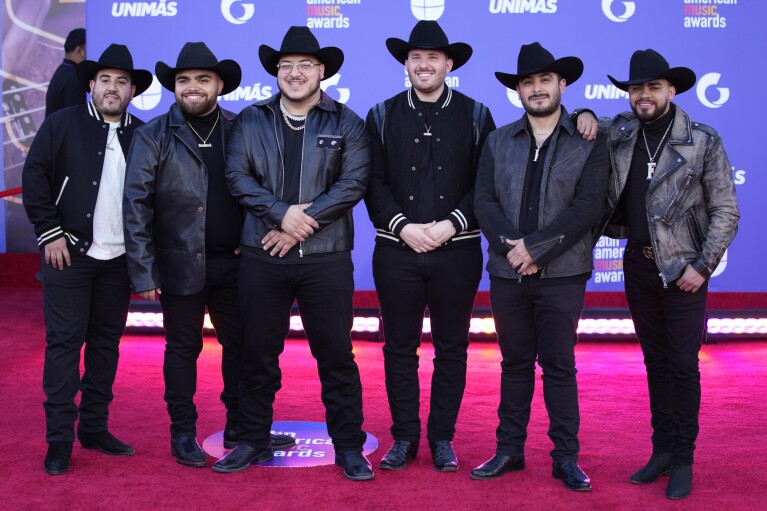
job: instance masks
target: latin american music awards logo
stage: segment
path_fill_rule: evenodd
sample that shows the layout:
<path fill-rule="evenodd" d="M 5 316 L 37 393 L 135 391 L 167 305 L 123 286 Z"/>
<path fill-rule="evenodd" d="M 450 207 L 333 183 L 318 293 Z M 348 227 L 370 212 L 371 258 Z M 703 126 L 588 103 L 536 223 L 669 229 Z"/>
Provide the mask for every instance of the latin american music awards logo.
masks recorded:
<path fill-rule="evenodd" d="M 728 101 L 730 94 L 729 88 L 723 87 L 716 87 L 718 94 L 718 98 L 712 101 L 708 99 L 707 91 L 712 87 L 717 86 L 721 76 L 719 73 L 713 72 L 704 75 L 699 79 L 696 88 L 697 97 L 702 104 L 709 108 L 719 108 Z"/>
<path fill-rule="evenodd" d="M 229 22 L 233 24 L 244 24 L 254 16 L 255 12 L 255 7 L 253 3 L 247 3 L 242 0 L 221 0 L 221 12 L 224 18 Z M 236 3 L 237 9 L 233 8 Z M 235 15 L 236 11 L 239 15 Z"/>
<path fill-rule="evenodd" d="M 153 80 L 149 88 L 142 94 L 134 98 L 131 103 L 134 107 L 142 111 L 151 110 L 158 106 L 162 97 L 162 87 L 156 76 L 153 76 Z"/>
<path fill-rule="evenodd" d="M 602 8 L 603 12 L 607 18 L 614 22 L 624 22 L 631 18 L 635 12 L 636 7 L 635 2 L 629 1 L 623 1 L 624 11 L 622 14 L 616 14 L 613 12 L 612 5 L 615 0 L 602 0 Z"/>
<path fill-rule="evenodd" d="M 325 423 L 319 422 L 273 422 L 272 427 L 272 434 L 286 434 L 294 437 L 296 441 L 296 446 L 286 450 L 275 450 L 273 459 L 269 461 L 258 463 L 257 466 L 273 467 L 305 467 L 335 464 L 335 451 Z M 208 437 L 203 441 L 203 450 L 211 456 L 220 459 L 229 451 L 223 448 L 223 430 Z M 367 456 L 377 449 L 379 442 L 372 434 L 366 433 L 367 437 L 363 447 L 363 454 Z"/>
<path fill-rule="evenodd" d="M 413 14 L 417 20 L 438 20 L 442 15 L 444 13 L 446 0 L 411 0 L 410 2 L 412 15 Z"/>

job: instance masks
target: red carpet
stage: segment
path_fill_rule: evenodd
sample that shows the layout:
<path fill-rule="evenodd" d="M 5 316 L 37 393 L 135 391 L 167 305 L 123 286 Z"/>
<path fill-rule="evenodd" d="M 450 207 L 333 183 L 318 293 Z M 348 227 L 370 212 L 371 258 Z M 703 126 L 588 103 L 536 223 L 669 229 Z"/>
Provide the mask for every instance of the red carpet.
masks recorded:
<path fill-rule="evenodd" d="M 499 375 L 499 353 L 494 344 L 474 344 L 470 352 L 468 385 L 454 443 L 462 465 L 457 473 L 434 472 L 425 440 L 416 462 L 401 472 L 376 471 L 376 480 L 363 483 L 346 482 L 336 466 L 298 469 L 253 468 L 241 474 L 221 475 L 206 469 L 183 468 L 169 455 L 168 421 L 162 396 L 162 339 L 155 337 L 126 337 L 123 341 L 110 424 L 116 436 L 134 445 L 138 454 L 127 458 L 111 457 L 75 446 L 70 474 L 48 477 L 41 468 L 45 450 L 41 383 L 44 334 L 39 289 L 0 289 L 3 330 L 0 341 L 0 407 L 7 411 L 0 425 L 0 446 L 4 458 L 3 509 L 107 510 L 200 509 L 330 510 L 403 509 L 590 509 L 609 510 L 686 509 L 763 509 L 767 495 L 763 473 L 767 456 L 767 343 L 726 342 L 705 347 L 702 354 L 703 398 L 693 496 L 681 502 L 665 500 L 665 480 L 641 487 L 628 483 L 628 474 L 646 461 L 650 448 L 645 377 L 638 346 L 632 343 L 582 343 L 577 350 L 582 413 L 581 464 L 593 480 L 594 491 L 588 494 L 572 493 L 551 477 L 546 415 L 538 383 L 527 449 L 528 469 L 491 481 L 472 481 L 468 471 L 493 454 Z M 275 419 L 324 421 L 315 366 L 304 341 L 288 341 L 283 358 L 284 386 L 277 397 Z M 354 345 L 363 380 L 366 430 L 378 437 L 382 445 L 370 458 L 377 463 L 390 442 L 380 344 L 358 342 Z M 223 408 L 217 397 L 221 387 L 219 346 L 208 338 L 199 365 L 199 440 L 223 427 Z M 422 348 L 422 395 L 427 395 L 433 349 L 427 344 Z"/>

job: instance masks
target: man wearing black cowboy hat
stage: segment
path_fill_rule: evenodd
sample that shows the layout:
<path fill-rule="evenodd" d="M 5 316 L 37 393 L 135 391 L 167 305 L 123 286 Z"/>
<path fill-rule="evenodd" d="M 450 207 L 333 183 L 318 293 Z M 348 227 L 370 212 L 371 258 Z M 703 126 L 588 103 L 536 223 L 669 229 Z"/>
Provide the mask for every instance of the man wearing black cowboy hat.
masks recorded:
<path fill-rule="evenodd" d="M 354 480 L 373 479 L 372 467 L 361 451 L 367 435 L 361 430 L 363 421 L 360 379 L 351 344 L 353 277 L 351 254 L 353 246 L 352 207 L 362 198 L 367 183 L 370 160 L 370 144 L 361 119 L 344 105 L 334 101 L 320 89 L 320 81 L 336 74 L 343 61 L 343 51 L 334 47 L 321 48 L 308 27 L 290 27 L 278 51 L 262 44 L 258 54 L 266 72 L 276 77 L 280 93 L 244 109 L 237 117 L 227 147 L 226 174 L 229 190 L 245 210 L 239 290 L 245 334 L 243 350 L 244 372 L 240 390 L 239 446 L 212 467 L 216 472 L 234 472 L 247 469 L 251 463 L 273 458 L 273 442 L 269 434 L 272 421 L 274 397 L 281 384 L 279 360 L 290 325 L 290 312 L 294 299 L 297 303 L 312 353 L 317 360 L 329 431 L 335 450 L 335 463 L 343 467 L 345 477 Z"/>
<path fill-rule="evenodd" d="M 390 429 L 395 442 L 380 462 L 381 469 L 398 470 L 416 457 L 420 441 L 418 354 L 425 308 L 429 308 L 435 356 L 427 434 L 435 468 L 440 471 L 458 470 L 458 461 L 452 446 L 456 422 L 465 385 L 469 325 L 475 296 L 482 273 L 481 235 L 473 211 L 473 190 L 477 162 L 486 137 L 496 127 L 488 108 L 444 84 L 446 74 L 463 66 L 473 53 L 467 43 L 451 43 L 437 21 L 419 21 L 412 30 L 408 41 L 390 37 L 386 42 L 388 50 L 397 61 L 405 65 L 412 87 L 377 105 L 368 113 L 367 126 L 371 136 L 374 156 L 371 177 L 365 199 L 369 215 L 377 231 L 373 270 L 385 331 L 384 355 L 387 393 L 393 424 Z"/>
<path fill-rule="evenodd" d="M 631 110 L 615 117 L 608 133 L 612 170 L 608 199 L 610 219 L 605 235 L 628 239 L 624 260 L 625 288 L 630 311 L 643 352 L 647 373 L 650 402 L 653 452 L 649 462 L 629 478 L 635 484 L 649 483 L 670 472 L 666 495 L 672 499 L 684 498 L 691 492 L 693 453 L 697 436 L 701 392 L 698 354 L 705 334 L 706 301 L 708 282 L 736 233 L 739 216 L 732 169 L 718 133 L 708 126 L 692 121 L 684 111 L 672 102 L 675 96 L 692 88 L 696 80 L 694 72 L 684 67 L 671 68 L 665 58 L 652 49 L 637 51 L 632 55 L 628 80 L 620 81 L 608 75 L 615 86 L 628 92 Z"/>
<path fill-rule="evenodd" d="M 112 390 L 119 354 L 118 345 L 125 326 L 130 298 L 130 288 L 126 263 L 121 209 L 126 156 L 135 129 L 143 123 L 125 111 L 129 102 L 148 88 L 153 79 L 149 71 L 134 68 L 131 54 L 126 46 L 111 44 L 97 61 L 85 60 L 78 65 L 77 74 L 82 91 L 90 91 L 91 99 L 87 104 L 65 108 L 45 119 L 33 141 L 22 172 L 23 203 L 37 235 L 41 251 L 47 347 L 43 375 L 48 448 L 44 468 L 48 474 L 61 474 L 69 470 L 75 422 L 78 418 L 77 437 L 83 447 L 114 455 L 133 455 L 135 449 L 112 436 L 108 429 L 108 407 L 113 397 Z M 80 351 L 85 343 L 84 375 L 79 374 Z M 79 388 L 82 392 L 79 407 L 73 402 Z"/>
<path fill-rule="evenodd" d="M 234 120 L 234 114 L 218 106 L 217 97 L 237 89 L 241 79 L 241 67 L 233 60 L 218 60 L 203 42 L 192 42 L 184 44 L 174 67 L 158 61 L 155 72 L 162 86 L 174 93 L 176 100 L 167 114 L 157 117 L 138 130 L 129 155 L 124 201 L 126 240 L 129 270 L 134 292 L 149 300 L 161 300 L 166 338 L 164 364 L 165 396 L 171 421 L 171 452 L 182 465 L 204 468 L 207 459 L 196 440 L 197 411 L 193 400 L 197 383 L 196 363 L 203 345 L 202 332 L 206 308 L 209 313 L 222 349 L 222 372 L 224 387 L 220 397 L 226 408 L 224 447 L 232 449 L 237 443 L 238 389 L 242 373 L 242 333 L 237 296 L 237 277 L 239 265 L 239 237 L 242 221 L 239 207 L 227 190 L 224 175 L 225 142 Z M 282 435 L 272 440 L 282 448 L 295 445 L 293 437 Z"/>
<path fill-rule="evenodd" d="M 584 64 L 576 57 L 557 59 L 537 42 L 520 48 L 517 74 L 495 73 L 502 84 L 517 91 L 526 113 L 520 120 L 498 129 L 489 136 L 480 161 L 476 186 L 475 213 L 488 242 L 491 304 L 502 355 L 501 395 L 495 456 L 471 472 L 474 479 L 490 479 L 525 467 L 524 449 L 535 382 L 535 359 L 542 369 L 543 393 L 550 421 L 549 435 L 554 445 L 551 455 L 554 461 L 552 475 L 562 480 L 567 488 L 578 491 L 591 490 L 590 480 L 578 465 L 579 409 L 574 350 L 587 281 L 593 268 L 592 249 L 598 238 L 597 226 L 602 212 L 593 205 L 605 202 L 608 168 L 607 153 L 603 138 L 588 141 L 581 137 L 561 103 L 565 88 L 581 76 Z"/>

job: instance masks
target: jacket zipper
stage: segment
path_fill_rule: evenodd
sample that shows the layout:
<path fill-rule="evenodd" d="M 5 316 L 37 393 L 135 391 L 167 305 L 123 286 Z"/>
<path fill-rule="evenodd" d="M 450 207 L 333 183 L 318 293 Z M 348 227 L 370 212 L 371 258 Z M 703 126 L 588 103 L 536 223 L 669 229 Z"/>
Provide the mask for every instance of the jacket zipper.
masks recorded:
<path fill-rule="evenodd" d="M 299 177 L 299 204 L 302 203 L 302 192 L 303 170 L 304 157 L 306 136 L 306 127 L 308 124 L 308 118 L 309 112 L 307 112 L 304 125 L 304 133 L 302 138 L 302 142 L 301 163 Z M 304 255 L 304 243 L 302 240 L 299 244 L 299 256 L 301 259 Z"/>
<path fill-rule="evenodd" d="M 278 134 L 277 127 L 278 118 L 275 111 L 273 110 L 271 106 L 267 105 L 267 108 L 272 112 L 274 121 L 273 125 L 275 136 L 276 143 L 278 150 L 279 157 L 282 170 L 282 180 L 279 197 L 282 201 L 284 193 L 285 173 L 285 167 L 283 154 L 282 149 L 279 142 L 279 138 Z"/>
<path fill-rule="evenodd" d="M 531 245 L 530 248 L 535 247 L 549 243 L 553 241 L 558 240 L 557 244 L 561 244 L 564 238 L 564 235 L 559 235 L 559 236 L 543 241 L 540 242 L 534 245 Z M 522 276 L 518 273 L 519 277 L 518 282 L 521 283 L 522 281 Z"/>

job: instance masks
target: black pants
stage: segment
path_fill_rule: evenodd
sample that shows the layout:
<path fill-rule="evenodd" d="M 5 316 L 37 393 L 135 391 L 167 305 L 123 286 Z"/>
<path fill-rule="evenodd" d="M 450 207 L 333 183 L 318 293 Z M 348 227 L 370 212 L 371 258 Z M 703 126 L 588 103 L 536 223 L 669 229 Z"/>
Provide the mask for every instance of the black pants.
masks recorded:
<path fill-rule="evenodd" d="M 653 452 L 671 453 L 673 464 L 688 465 L 693 464 L 693 454 L 699 429 L 698 421 L 701 393 L 698 355 L 704 336 L 706 303 L 708 285 L 707 281 L 696 293 L 684 292 L 677 287 L 676 281 L 668 282 L 665 289 L 655 262 L 644 258 L 639 250 L 627 248 L 624 259 L 625 290 L 636 333 L 642 349 L 647 373 L 650 402 Z"/>
<path fill-rule="evenodd" d="M 501 398 L 498 413 L 500 422 L 497 431 L 497 454 L 523 455 L 535 383 L 535 358 L 542 369 L 543 395 L 550 422 L 548 434 L 554 445 L 551 455 L 556 462 L 577 461 L 579 449 L 578 435 L 580 422 L 574 348 L 577 342 L 577 326 L 582 311 L 586 283 L 523 285 L 516 280 L 491 277 L 491 305 L 502 358 Z"/>
<path fill-rule="evenodd" d="M 46 417 L 47 441 L 74 442 L 74 424 L 78 417 L 78 406 L 73 402 L 79 388 L 81 393 L 78 430 L 90 433 L 106 431 L 108 419 L 108 407 L 113 398 L 112 387 L 115 378 L 119 355 L 119 341 L 125 327 L 130 297 L 130 288 L 125 255 L 106 261 L 70 252 L 72 265 L 60 271 L 46 264 L 42 254 L 43 301 L 47 343 L 43 375 L 43 389 L 46 395 L 44 406 Z M 81 350 L 84 344 L 84 372 L 81 379 L 79 370 Z"/>
<path fill-rule="evenodd" d="M 170 432 L 173 437 L 189 435 L 196 435 L 197 410 L 193 400 L 197 385 L 197 361 L 203 345 L 202 331 L 206 306 L 222 348 L 222 372 L 224 388 L 220 398 L 226 408 L 227 427 L 235 427 L 238 419 L 238 388 L 242 375 L 242 360 L 241 356 L 242 332 L 239 313 L 237 283 L 239 268 L 239 257 L 216 259 L 208 259 L 206 265 L 206 286 L 200 293 L 184 296 L 163 292 L 160 296 L 166 333 L 166 344 L 164 360 L 165 399 L 171 420 Z"/>
<path fill-rule="evenodd" d="M 393 423 L 391 433 L 395 440 L 418 441 L 420 437 L 419 399 L 420 395 L 418 372 L 419 362 L 417 351 L 421 341 L 424 312 L 428 306 L 435 354 L 431 389 L 430 410 L 427 426 L 427 438 L 432 441 L 452 440 L 466 381 L 468 335 L 474 300 L 482 273 L 482 254 L 480 245 L 468 246 L 419 254 L 415 252 L 377 243 L 373 257 L 373 273 L 384 325 L 385 344 L 383 348 L 387 395 Z"/>
<path fill-rule="evenodd" d="M 336 452 L 361 450 L 366 438 L 363 431 L 362 392 L 359 373 L 352 351 L 350 333 L 353 322 L 353 266 L 350 257 L 330 262 L 291 264 L 276 264 L 262 260 L 260 256 L 244 256 L 240 268 L 239 294 L 244 332 L 243 358 L 245 366 L 240 391 L 240 417 L 238 432 L 240 442 L 257 447 L 270 446 L 270 430 L 273 419 L 273 404 L 276 393 L 281 387 L 280 355 L 284 349 L 284 341 L 289 332 L 290 313 L 293 302 L 297 301 L 303 325 L 312 354 L 316 360 L 322 389 L 321 396 L 326 409 L 326 423 Z"/>

